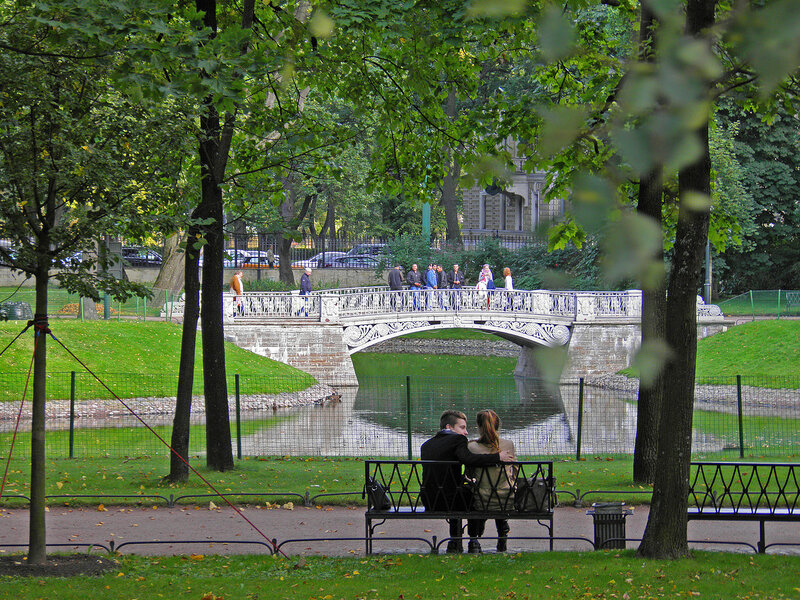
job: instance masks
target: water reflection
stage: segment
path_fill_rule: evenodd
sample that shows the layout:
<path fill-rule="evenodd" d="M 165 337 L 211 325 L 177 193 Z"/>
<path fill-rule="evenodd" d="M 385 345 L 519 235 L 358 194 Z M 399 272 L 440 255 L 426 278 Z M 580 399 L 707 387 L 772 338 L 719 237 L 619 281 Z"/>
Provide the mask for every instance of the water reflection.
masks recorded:
<path fill-rule="evenodd" d="M 466 412 L 471 436 L 478 435 L 473 421 L 475 413 L 484 408 L 493 408 L 503 420 L 502 435 L 513 441 L 520 455 L 576 454 L 578 440 L 579 390 L 577 385 L 549 386 L 540 380 L 510 377 L 492 380 L 464 378 L 413 378 L 409 379 L 362 378 L 359 388 L 343 388 L 338 403 L 289 410 L 277 426 L 272 427 L 266 418 L 264 428 L 242 440 L 244 454 L 261 454 L 369 456 L 419 456 L 419 446 L 438 430 L 438 419 L 443 410 L 454 409 Z M 629 393 L 586 386 L 583 397 L 580 440 L 582 453 L 633 453 L 636 428 L 636 398 Z M 710 436 L 695 435 L 693 451 L 710 451 L 722 449 L 722 442 Z"/>

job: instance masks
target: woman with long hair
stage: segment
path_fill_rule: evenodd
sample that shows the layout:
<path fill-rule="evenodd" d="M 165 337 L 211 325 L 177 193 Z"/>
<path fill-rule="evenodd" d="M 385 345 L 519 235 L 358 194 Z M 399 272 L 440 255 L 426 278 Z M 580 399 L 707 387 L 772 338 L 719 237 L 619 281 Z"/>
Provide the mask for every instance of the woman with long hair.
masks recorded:
<path fill-rule="evenodd" d="M 509 505 L 513 505 L 513 487 L 516 474 L 514 466 L 507 464 L 473 469 L 469 473 L 475 480 L 473 506 L 481 510 L 508 510 Z M 500 419 L 493 409 L 486 409 L 477 413 L 476 420 L 479 432 L 479 438 L 469 442 L 468 449 L 474 454 L 491 454 L 506 450 L 516 461 L 514 442 L 499 437 Z M 478 539 L 484 532 L 486 519 L 469 519 L 468 524 L 468 533 L 470 538 L 468 549 L 470 553 L 478 553 L 482 551 Z M 507 548 L 507 536 L 510 529 L 507 519 L 495 519 L 498 537 L 497 552 L 504 552 Z"/>

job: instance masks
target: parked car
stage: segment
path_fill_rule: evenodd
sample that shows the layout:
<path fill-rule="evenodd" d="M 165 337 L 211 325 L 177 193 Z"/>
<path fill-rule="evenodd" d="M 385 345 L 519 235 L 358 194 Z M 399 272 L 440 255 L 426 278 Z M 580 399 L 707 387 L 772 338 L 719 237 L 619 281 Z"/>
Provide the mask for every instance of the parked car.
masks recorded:
<path fill-rule="evenodd" d="M 251 250 L 246 250 L 250 257 L 249 261 L 241 266 L 245 268 L 269 268 L 268 254 L 267 251 Z M 279 267 L 279 255 L 274 254 L 273 267 Z"/>
<path fill-rule="evenodd" d="M 141 247 L 122 247 L 122 256 L 125 262 L 131 266 L 161 266 L 162 262 L 162 256 L 157 252 Z"/>
<path fill-rule="evenodd" d="M 347 255 L 333 259 L 331 266 L 333 268 L 339 268 L 376 269 L 381 259 L 370 256 L 361 255 L 351 256 Z"/>
<path fill-rule="evenodd" d="M 292 268 L 299 268 L 308 267 L 315 268 L 332 267 L 334 259 L 348 255 L 344 252 L 334 251 L 327 251 L 323 253 L 319 253 L 310 258 L 292 263 Z M 323 262 L 323 257 L 324 259 L 324 265 Z"/>
<path fill-rule="evenodd" d="M 362 243 L 356 245 L 346 253 L 349 256 L 381 256 L 387 254 L 387 243 Z"/>
<path fill-rule="evenodd" d="M 250 262 L 251 256 L 249 252 L 237 249 L 231 249 L 223 251 L 223 268 L 234 268 L 243 267 Z M 199 266 L 202 267 L 204 260 L 204 255 L 202 252 L 199 258 Z"/>

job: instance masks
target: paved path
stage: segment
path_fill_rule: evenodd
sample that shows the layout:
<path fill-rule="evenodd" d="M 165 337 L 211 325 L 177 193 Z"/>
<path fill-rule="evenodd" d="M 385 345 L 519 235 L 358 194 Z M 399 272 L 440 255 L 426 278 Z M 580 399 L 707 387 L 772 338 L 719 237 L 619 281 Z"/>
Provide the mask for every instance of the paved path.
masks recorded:
<path fill-rule="evenodd" d="M 86 549 L 72 544 L 102 544 L 109 548 L 111 540 L 123 554 L 134 553 L 141 555 L 267 553 L 266 540 L 231 508 L 216 508 L 204 505 L 169 508 L 159 507 L 108 507 L 105 511 L 95 507 L 83 508 L 51 507 L 46 516 L 48 544 L 66 544 L 53 550 Z M 249 506 L 241 508 L 243 514 L 270 539 L 276 538 L 287 555 L 364 555 L 364 507 L 271 508 Z M 374 548 L 376 552 L 429 552 L 429 545 L 413 540 L 379 540 L 396 536 L 441 539 L 448 534 L 445 521 L 389 521 L 378 528 Z M 708 540 L 742 541 L 755 545 L 758 538 L 758 523 L 691 522 L 688 531 L 689 539 L 704 542 L 690 545 L 695 548 L 752 552 L 747 546 L 712 544 Z M 558 507 L 555 513 L 555 536 L 566 538 L 582 537 L 586 540 L 555 540 L 555 550 L 592 550 L 593 522 L 584 509 Z M 0 510 L 0 553 L 23 550 L 8 545 L 15 544 L 26 545 L 28 538 L 28 510 Z M 767 523 L 767 543 L 780 542 L 800 543 L 800 523 Z M 640 538 L 646 525 L 648 506 L 634 508 L 634 514 L 626 519 L 626 533 L 629 538 Z M 530 521 L 511 521 L 511 535 L 546 537 L 546 529 Z M 545 551 L 548 541 L 543 540 L 509 540 L 509 550 Z M 799 546 L 775 547 L 770 552 L 800 554 Z M 300 538 L 327 538 L 334 541 L 286 541 Z M 488 522 L 486 535 L 495 535 L 494 523 Z M 494 548 L 493 540 L 483 541 L 484 549 Z M 630 542 L 627 547 L 636 548 L 636 542 Z M 360 540 L 334 540 L 347 537 Z"/>

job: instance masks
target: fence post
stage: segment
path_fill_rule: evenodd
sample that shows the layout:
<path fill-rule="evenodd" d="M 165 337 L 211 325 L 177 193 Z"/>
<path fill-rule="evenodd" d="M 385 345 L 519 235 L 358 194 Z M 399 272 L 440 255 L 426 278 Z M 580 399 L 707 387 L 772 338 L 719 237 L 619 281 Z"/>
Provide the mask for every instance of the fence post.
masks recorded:
<path fill-rule="evenodd" d="M 143 318 L 145 322 L 147 319 L 146 313 L 147 309 L 147 298 L 145 297 L 143 297 Z"/>
<path fill-rule="evenodd" d="M 582 376 L 579 380 L 579 387 L 578 410 L 577 433 L 576 460 L 579 461 L 581 452 L 582 422 L 583 418 L 583 407 L 584 385 L 584 379 Z"/>
<path fill-rule="evenodd" d="M 755 321 L 755 314 L 754 305 L 753 294 L 752 290 L 749 290 L 750 299 L 751 303 L 751 307 L 752 321 Z"/>
<path fill-rule="evenodd" d="M 736 375 L 737 387 L 738 420 L 739 430 L 739 450 L 740 458 L 744 458 L 744 446 L 743 423 L 742 393 L 741 379 L 741 375 Z"/>
<path fill-rule="evenodd" d="M 780 300 L 781 292 L 780 287 L 778 290 L 777 309 L 778 315 L 778 319 L 780 319 L 781 315 L 781 304 Z"/>
<path fill-rule="evenodd" d="M 118 322 L 121 321 L 122 306 L 122 302 L 120 299 L 118 302 Z"/>
<path fill-rule="evenodd" d="M 411 397 L 410 376 L 406 374 L 406 391 L 407 427 L 407 446 L 408 460 L 413 460 L 412 453 L 412 442 L 411 419 Z"/>
<path fill-rule="evenodd" d="M 74 370 L 71 373 L 70 398 L 69 434 L 69 457 L 70 459 L 74 458 L 74 430 L 75 408 L 76 373 Z"/>
<path fill-rule="evenodd" d="M 242 457 L 241 436 L 240 406 L 240 377 L 237 372 L 235 375 L 235 402 L 236 424 L 237 453 L 237 457 L 240 461 Z"/>

